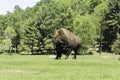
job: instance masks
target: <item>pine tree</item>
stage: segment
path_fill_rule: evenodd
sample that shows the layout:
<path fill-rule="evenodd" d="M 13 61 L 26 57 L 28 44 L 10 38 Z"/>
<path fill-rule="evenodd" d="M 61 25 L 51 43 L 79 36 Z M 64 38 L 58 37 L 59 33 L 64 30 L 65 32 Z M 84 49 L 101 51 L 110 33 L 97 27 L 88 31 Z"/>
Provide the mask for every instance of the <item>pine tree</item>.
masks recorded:
<path fill-rule="evenodd" d="M 103 44 L 103 50 L 107 51 L 111 51 L 111 46 L 117 38 L 117 33 L 120 33 L 120 1 L 118 0 L 110 0 L 109 3 L 108 8 L 109 6 L 109 12 L 105 15 L 104 22 L 105 20 L 104 24 L 106 27 L 103 31 L 103 37 L 104 35 Z"/>

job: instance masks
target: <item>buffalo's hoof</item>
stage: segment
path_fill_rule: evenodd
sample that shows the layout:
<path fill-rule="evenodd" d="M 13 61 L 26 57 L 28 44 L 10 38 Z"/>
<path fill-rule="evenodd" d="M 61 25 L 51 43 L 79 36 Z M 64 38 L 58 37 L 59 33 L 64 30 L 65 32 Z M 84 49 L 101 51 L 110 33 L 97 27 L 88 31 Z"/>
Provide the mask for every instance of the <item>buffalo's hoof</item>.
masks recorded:
<path fill-rule="evenodd" d="M 54 58 L 57 60 L 61 60 L 61 58 Z"/>

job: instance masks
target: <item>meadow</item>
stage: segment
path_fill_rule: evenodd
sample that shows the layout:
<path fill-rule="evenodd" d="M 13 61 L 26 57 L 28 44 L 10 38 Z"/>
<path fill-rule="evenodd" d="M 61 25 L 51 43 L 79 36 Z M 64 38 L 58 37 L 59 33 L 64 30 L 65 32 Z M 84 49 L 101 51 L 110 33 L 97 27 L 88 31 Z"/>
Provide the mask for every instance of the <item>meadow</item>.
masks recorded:
<path fill-rule="evenodd" d="M 120 62 L 118 59 L 119 56 L 110 54 L 106 54 L 98 55 L 100 54 L 88 55 L 81 55 L 77 56 L 77 60 L 72 59 L 72 55 L 70 56 L 68 60 L 65 60 L 63 55 L 62 60 L 55 60 L 54 57 L 56 56 L 52 55 L 14 55 L 6 55 L 2 54 L 1 56 L 0 54 L 0 80 L 119 80 L 120 78 Z"/>

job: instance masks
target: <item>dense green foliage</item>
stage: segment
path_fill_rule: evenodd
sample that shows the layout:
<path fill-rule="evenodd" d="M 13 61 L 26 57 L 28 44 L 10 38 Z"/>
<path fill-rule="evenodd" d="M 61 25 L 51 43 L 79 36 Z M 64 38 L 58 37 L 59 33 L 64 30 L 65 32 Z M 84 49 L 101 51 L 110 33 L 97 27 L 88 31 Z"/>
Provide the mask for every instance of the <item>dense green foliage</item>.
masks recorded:
<path fill-rule="evenodd" d="M 117 39 L 112 46 L 112 50 L 115 54 L 119 54 L 120 56 L 120 35 L 118 33 L 117 38 Z"/>
<path fill-rule="evenodd" d="M 14 55 L 0 55 L 0 80 L 119 80 L 120 71 L 120 63 L 118 60 L 118 56 L 114 55 L 105 55 L 106 54 L 102 55 L 84 56 L 78 56 L 78 58 L 77 60 L 73 60 L 71 55 L 69 60 L 54 60 L 53 56 L 46 55 L 38 56 L 32 55 L 28 56 Z"/>
<path fill-rule="evenodd" d="M 118 0 L 41 0 L 41 1 L 31 8 L 29 8 L 29 7 L 24 10 L 22 10 L 19 6 L 15 6 L 15 8 L 13 12 L 9 12 L 5 15 L 0 15 L 0 52 L 4 52 L 6 51 L 10 52 L 10 53 L 14 51 L 15 53 L 25 51 L 32 52 L 32 53 L 36 52 L 40 54 L 44 54 L 44 52 L 52 51 L 54 48 L 53 41 L 54 35 L 56 30 L 62 27 L 68 29 L 80 37 L 82 41 L 82 49 L 86 50 L 90 48 L 92 44 L 93 45 L 96 45 L 96 42 L 100 43 L 100 47 L 102 47 L 103 51 L 111 51 L 111 45 L 113 45 L 113 42 L 117 39 L 117 35 L 115 35 L 120 33 L 120 1 Z M 5 45 L 8 44 L 10 45 Z"/>
<path fill-rule="evenodd" d="M 114 42 L 117 38 L 117 34 L 120 34 L 120 1 L 118 0 L 110 0 L 108 4 L 109 10 L 105 15 L 103 21 L 104 21 L 103 24 L 105 25 L 103 31 L 103 37 L 104 37 L 102 41 L 103 41 L 103 44 L 102 42 L 104 50 L 112 51 L 111 50 L 111 44 L 112 46 Z"/>

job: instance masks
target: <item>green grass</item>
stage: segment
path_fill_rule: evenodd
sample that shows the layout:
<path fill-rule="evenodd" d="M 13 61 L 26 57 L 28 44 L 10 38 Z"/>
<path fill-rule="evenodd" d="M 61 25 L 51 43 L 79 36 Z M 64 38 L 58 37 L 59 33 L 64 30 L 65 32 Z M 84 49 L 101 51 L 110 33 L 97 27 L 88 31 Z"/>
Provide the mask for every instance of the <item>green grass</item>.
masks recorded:
<path fill-rule="evenodd" d="M 77 60 L 73 60 L 71 55 L 68 60 L 61 59 L 63 60 L 54 60 L 54 58 L 49 55 L 0 55 L 0 80 L 119 80 L 120 72 L 120 61 L 118 61 L 118 56 L 114 55 L 101 55 L 95 54 L 97 55 L 87 56 L 77 56 Z M 65 57 L 64 55 L 63 57 Z"/>

